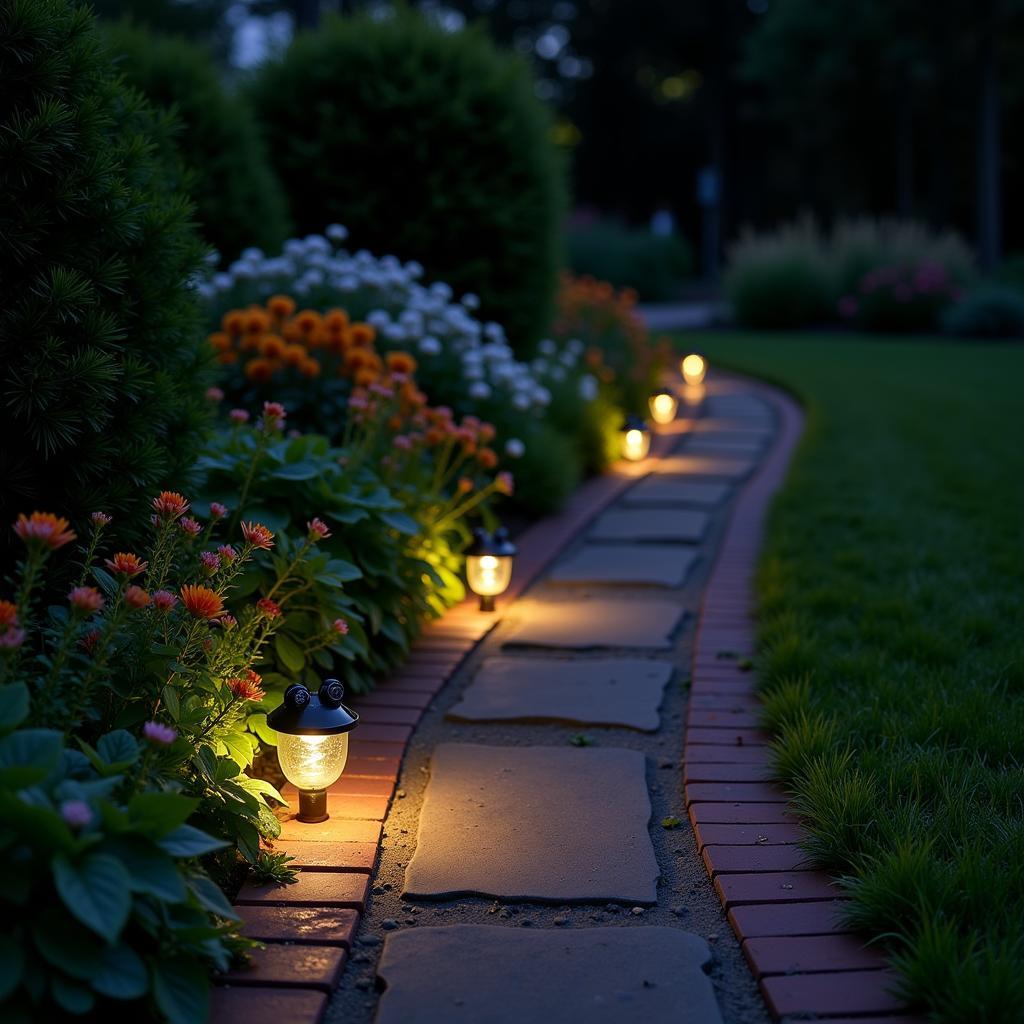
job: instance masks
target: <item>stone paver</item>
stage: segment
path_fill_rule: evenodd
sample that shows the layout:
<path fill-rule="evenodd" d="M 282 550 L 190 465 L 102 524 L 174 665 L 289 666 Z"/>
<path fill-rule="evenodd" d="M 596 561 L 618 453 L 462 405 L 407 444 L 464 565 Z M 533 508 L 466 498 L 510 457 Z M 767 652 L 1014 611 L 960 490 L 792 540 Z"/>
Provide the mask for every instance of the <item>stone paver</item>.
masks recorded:
<path fill-rule="evenodd" d="M 570 601 L 521 601 L 510 615 L 510 625 L 502 637 L 505 645 L 526 645 L 570 649 L 581 649 L 607 647 L 628 647 L 652 649 L 670 649 L 672 637 L 686 613 L 678 603 L 670 601 L 590 598 Z"/>
<path fill-rule="evenodd" d="M 695 436 L 688 440 L 684 448 L 685 452 L 695 454 L 747 455 L 759 453 L 763 447 L 762 440 L 755 436 L 725 437 L 714 434 L 705 434 Z"/>
<path fill-rule="evenodd" d="M 548 580 L 560 583 L 593 583 L 654 585 L 673 587 L 682 585 L 698 556 L 695 550 L 677 546 L 650 544 L 609 544 L 588 544 L 558 563 L 549 571 Z"/>
<path fill-rule="evenodd" d="M 730 486 L 725 483 L 709 481 L 694 481 L 687 476 L 671 477 L 658 472 L 644 478 L 629 490 L 623 500 L 626 506 L 689 505 L 712 506 L 720 504 L 730 491 Z"/>
<path fill-rule="evenodd" d="M 710 981 L 701 968 L 711 959 L 708 946 L 701 938 L 678 929 L 662 927 L 586 928 L 567 931 L 531 931 L 482 925 L 421 928 L 388 936 L 378 971 L 387 986 L 381 1002 L 376 1024 L 529 1024 L 533 1022 L 585 1022 L 589 1024 L 619 1024 L 642 1021 L 646 1024 L 719 1024 L 721 1018 Z"/>
<path fill-rule="evenodd" d="M 708 516 L 706 512 L 693 510 L 657 509 L 628 509 L 610 509 L 598 518 L 588 534 L 592 540 L 614 541 L 635 540 L 647 541 L 698 542 L 703 537 L 708 525 Z"/>
<path fill-rule="evenodd" d="M 459 702 L 448 713 L 449 718 L 480 721 L 518 720 L 525 721 L 559 721 L 589 725 L 618 725 L 649 731 L 657 730 L 659 723 L 658 707 L 673 670 L 669 663 L 643 659 L 604 659 L 573 661 L 551 658 L 494 658 L 486 660 Z"/>
<path fill-rule="evenodd" d="M 655 903 L 659 871 L 647 827 L 651 811 L 645 776 L 645 759 L 639 752 L 621 749 L 582 749 L 547 747 L 509 747 L 445 743 L 435 747 L 414 856 L 406 869 L 405 896 L 435 898 L 474 893 L 511 901 L 527 899 L 562 903 L 619 901 L 643 904 Z"/>
<path fill-rule="evenodd" d="M 721 455 L 688 455 L 684 452 L 667 457 L 659 462 L 656 473 L 667 475 L 692 475 L 731 480 L 738 480 L 748 475 L 755 466 L 755 460 L 750 458 Z"/>

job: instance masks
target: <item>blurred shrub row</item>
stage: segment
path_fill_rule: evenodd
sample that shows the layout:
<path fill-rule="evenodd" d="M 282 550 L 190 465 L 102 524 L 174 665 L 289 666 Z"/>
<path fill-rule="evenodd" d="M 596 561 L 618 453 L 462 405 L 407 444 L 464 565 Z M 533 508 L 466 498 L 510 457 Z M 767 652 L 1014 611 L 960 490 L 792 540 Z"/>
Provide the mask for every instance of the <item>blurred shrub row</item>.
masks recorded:
<path fill-rule="evenodd" d="M 978 279 L 969 247 L 957 236 L 910 222 L 864 219 L 838 222 L 830 233 L 823 232 L 811 218 L 804 218 L 766 233 L 744 235 L 731 250 L 724 290 L 738 322 L 759 329 L 783 329 L 835 323 L 878 332 L 926 332 L 940 329 L 963 336 L 1007 337 L 1024 335 L 1024 292 L 1010 284 L 998 284 Z"/>

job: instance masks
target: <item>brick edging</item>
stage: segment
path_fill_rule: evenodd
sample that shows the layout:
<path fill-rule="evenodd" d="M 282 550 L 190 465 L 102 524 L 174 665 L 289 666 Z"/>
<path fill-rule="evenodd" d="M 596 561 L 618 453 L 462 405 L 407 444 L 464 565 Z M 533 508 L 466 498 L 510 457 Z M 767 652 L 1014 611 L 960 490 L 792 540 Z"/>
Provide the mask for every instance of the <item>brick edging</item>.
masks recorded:
<path fill-rule="evenodd" d="M 244 921 L 244 934 L 268 945 L 252 954 L 252 966 L 220 976 L 212 993 L 210 1020 L 215 1024 L 246 1020 L 247 1024 L 315 1024 L 321 1020 L 330 994 L 339 983 L 368 898 L 386 819 L 409 741 L 420 718 L 469 653 L 487 635 L 513 603 L 584 526 L 669 451 L 690 420 L 681 420 L 653 437 L 651 457 L 640 464 L 616 463 L 607 474 L 585 481 L 559 513 L 538 521 L 519 535 L 512 581 L 493 615 L 479 612 L 475 598 L 465 600 L 425 626 L 405 663 L 367 695 L 354 696 L 350 702 L 362 716 L 350 742 L 349 760 L 342 778 L 329 789 L 330 819 L 321 826 L 285 821 L 275 849 L 291 854 L 300 870 L 298 883 L 286 886 L 244 884 L 234 905 Z M 283 795 L 295 794 L 287 785 Z"/>
<path fill-rule="evenodd" d="M 859 1022 L 910 1024 L 902 1003 L 890 993 L 894 979 L 881 952 L 868 948 L 838 920 L 837 910 L 843 895 L 826 873 L 809 869 L 798 844 L 804 834 L 783 790 L 772 781 L 768 734 L 761 729 L 755 674 L 744 661 L 754 655 L 755 632 L 753 578 L 770 501 L 781 486 L 803 428 L 804 414 L 795 401 L 781 390 L 759 382 L 750 382 L 752 391 L 773 407 L 780 424 L 771 448 L 737 498 L 704 593 L 694 645 L 684 758 L 685 799 L 700 856 L 771 1012 L 776 1018 L 806 1016 L 836 1020 L 856 1015 Z"/>

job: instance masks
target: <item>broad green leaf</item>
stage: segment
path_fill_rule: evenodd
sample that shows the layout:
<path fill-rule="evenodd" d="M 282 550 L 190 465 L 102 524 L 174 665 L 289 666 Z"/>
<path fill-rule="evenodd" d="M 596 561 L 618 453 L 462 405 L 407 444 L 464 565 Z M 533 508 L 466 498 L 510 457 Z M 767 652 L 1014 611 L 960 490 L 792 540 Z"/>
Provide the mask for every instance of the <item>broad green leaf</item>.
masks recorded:
<path fill-rule="evenodd" d="M 305 664 L 305 655 L 301 648 L 287 634 L 279 633 L 274 636 L 274 644 L 277 655 L 286 668 L 293 672 L 298 672 L 302 670 Z"/>
<path fill-rule="evenodd" d="M 180 826 L 170 833 L 158 840 L 158 845 L 173 857 L 196 857 L 227 846 L 226 842 L 214 838 L 192 826 L 186 824 Z"/>
<path fill-rule="evenodd" d="M 90 570 L 100 587 L 108 597 L 115 595 L 119 589 L 119 585 L 115 579 L 105 570 L 95 566 Z"/>
<path fill-rule="evenodd" d="M 256 744 L 255 739 L 251 734 L 232 732 L 220 737 L 227 751 L 228 755 L 238 767 L 244 770 L 250 766 L 255 755 Z"/>
<path fill-rule="evenodd" d="M 96 752 L 110 768 L 116 766 L 119 771 L 135 763 L 139 755 L 138 743 L 130 733 L 122 729 L 118 729 L 104 735 L 97 741 Z"/>
<path fill-rule="evenodd" d="M 273 785 L 265 780 L 246 776 L 242 776 L 237 780 L 237 784 L 248 792 L 270 798 L 281 804 L 286 804 L 287 802 Z"/>
<path fill-rule="evenodd" d="M 406 535 L 414 536 L 420 532 L 421 527 L 413 518 L 404 512 L 391 511 L 381 513 L 380 518 L 389 526 Z"/>
<path fill-rule="evenodd" d="M 100 967 L 99 952 L 100 946 L 89 931 L 56 906 L 52 906 L 42 912 L 31 925 L 33 943 L 46 962 L 75 978 L 86 980 Z"/>
<path fill-rule="evenodd" d="M 271 474 L 273 479 L 289 481 L 299 481 L 311 479 L 320 474 L 321 468 L 318 463 L 308 460 L 304 460 L 292 463 L 288 463 L 274 470 Z"/>
<path fill-rule="evenodd" d="M 95 1004 L 95 997 L 93 993 L 88 987 L 69 980 L 55 973 L 50 976 L 50 991 L 55 1002 L 68 1013 L 79 1016 L 89 1012 Z"/>
<path fill-rule="evenodd" d="M 158 1008 L 169 1024 L 194 1024 L 208 1019 L 209 1011 L 208 998 L 209 984 L 206 971 L 199 963 L 191 960 L 167 958 L 153 962 L 152 984 L 154 997 Z"/>
<path fill-rule="evenodd" d="M 28 689 L 24 682 L 18 681 L 0 687 L 0 733 L 6 733 L 14 729 L 27 718 L 29 711 L 29 694 Z"/>
<path fill-rule="evenodd" d="M 326 565 L 326 571 L 329 575 L 338 577 L 344 582 L 351 582 L 360 579 L 363 575 L 362 571 L 354 564 L 348 561 L 336 558 L 332 558 Z"/>
<path fill-rule="evenodd" d="M 20 789 L 42 781 L 59 767 L 62 759 L 63 737 L 59 731 L 42 729 L 22 729 L 0 738 L 0 785 L 12 789 Z"/>
<path fill-rule="evenodd" d="M 117 945 L 105 947 L 100 953 L 101 967 L 91 978 L 92 987 L 101 994 L 115 999 L 124 1000 L 137 999 L 145 995 L 149 988 L 149 977 L 145 964 L 136 952 L 128 946 L 122 943 Z"/>
<path fill-rule="evenodd" d="M 198 875 L 190 880 L 189 886 L 196 898 L 204 908 L 217 916 L 231 920 L 238 920 L 238 916 L 218 885 L 205 875 Z"/>
<path fill-rule="evenodd" d="M 22 946 L 12 934 L 0 935 L 0 1002 L 7 999 L 20 984 L 25 964 Z"/>
<path fill-rule="evenodd" d="M 269 727 L 266 723 L 267 716 L 263 713 L 249 715 L 247 722 L 248 727 L 257 735 L 262 742 L 272 746 L 276 746 L 278 741 L 277 732 Z"/>
<path fill-rule="evenodd" d="M 132 822 L 140 833 L 152 839 L 159 839 L 184 823 L 199 804 L 199 800 L 175 793 L 154 791 L 137 794 L 130 801 L 127 809 Z"/>
<path fill-rule="evenodd" d="M 123 837 L 109 842 L 102 848 L 118 858 L 128 874 L 130 887 L 133 892 L 149 895 L 165 903 L 177 903 L 185 898 L 186 892 L 184 881 L 174 860 L 153 843 L 145 839 L 133 837 Z"/>
<path fill-rule="evenodd" d="M 80 921 L 108 942 L 113 942 L 120 934 L 130 910 L 129 879 L 120 862 L 112 856 L 100 853 L 91 853 L 76 863 L 59 853 L 53 860 L 54 878 L 57 890 L 69 911 Z"/>

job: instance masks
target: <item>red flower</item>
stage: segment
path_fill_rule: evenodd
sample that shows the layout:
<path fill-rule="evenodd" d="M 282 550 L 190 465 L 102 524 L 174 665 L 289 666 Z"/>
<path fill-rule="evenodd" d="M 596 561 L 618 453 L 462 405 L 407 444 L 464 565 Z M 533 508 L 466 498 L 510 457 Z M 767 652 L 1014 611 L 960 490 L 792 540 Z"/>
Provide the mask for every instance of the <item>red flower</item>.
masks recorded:
<path fill-rule="evenodd" d="M 306 524 L 309 532 L 309 539 L 313 542 L 329 538 L 331 534 L 327 525 L 319 518 L 314 518 Z"/>
<path fill-rule="evenodd" d="M 260 523 L 241 523 L 241 531 L 246 541 L 255 549 L 268 550 L 273 547 L 274 534 L 265 526 Z"/>
<path fill-rule="evenodd" d="M 14 603 L 7 600 L 0 600 L 0 628 L 18 625 L 17 607 Z"/>
<path fill-rule="evenodd" d="M 233 696 L 237 699 L 253 701 L 259 701 L 263 699 L 265 694 L 261 686 L 262 678 L 258 673 L 250 669 L 244 678 L 235 678 L 228 680 L 227 685 Z"/>
<path fill-rule="evenodd" d="M 13 528 L 21 540 L 28 546 L 44 547 L 55 550 L 76 539 L 76 534 L 70 530 L 68 520 L 49 513 L 36 511 L 27 517 L 20 513 Z"/>
<path fill-rule="evenodd" d="M 101 630 L 95 629 L 81 636 L 79 643 L 80 645 L 87 653 L 92 654 L 96 647 L 101 635 Z"/>
<path fill-rule="evenodd" d="M 144 589 L 136 585 L 132 585 L 127 587 L 124 593 L 124 598 L 127 605 L 132 608 L 139 609 L 146 607 L 151 603 L 151 597 Z"/>
<path fill-rule="evenodd" d="M 159 518 L 173 520 L 178 518 L 186 513 L 190 506 L 188 501 L 179 492 L 163 491 L 158 497 L 153 500 L 152 505 Z"/>
<path fill-rule="evenodd" d="M 497 454 L 490 448 L 481 448 L 477 453 L 477 460 L 484 470 L 489 470 L 495 468 L 498 462 Z"/>
<path fill-rule="evenodd" d="M 279 605 L 269 598 L 264 597 L 258 600 L 256 605 L 258 610 L 269 619 L 273 619 L 281 615 L 281 609 Z"/>
<path fill-rule="evenodd" d="M 280 402 L 264 402 L 263 408 L 262 423 L 265 430 L 276 430 L 282 427 L 286 418 L 286 411 L 284 407 Z"/>
<path fill-rule="evenodd" d="M 219 615 L 223 610 L 223 602 L 221 596 L 209 588 L 199 585 L 187 585 L 182 587 L 180 593 L 182 601 L 189 613 L 198 618 L 211 619 Z"/>
<path fill-rule="evenodd" d="M 349 624 L 343 619 L 339 618 L 334 621 L 333 626 L 333 630 L 340 635 L 347 635 L 349 631 Z"/>
<path fill-rule="evenodd" d="M 68 601 L 74 610 L 85 614 L 89 614 L 101 610 L 104 605 L 104 598 L 96 588 L 89 586 L 80 586 L 72 589 L 68 595 Z"/>
<path fill-rule="evenodd" d="M 124 552 L 118 552 L 110 559 L 105 559 L 105 564 L 112 573 L 127 578 L 132 578 L 145 570 L 149 563 L 141 560 L 136 554 Z"/>
<path fill-rule="evenodd" d="M 205 397 L 212 402 L 219 402 L 223 400 L 225 396 L 224 392 L 221 388 L 213 386 L 208 388 L 205 393 Z"/>
<path fill-rule="evenodd" d="M 472 480 L 466 477 L 461 477 L 457 483 L 457 489 L 459 493 L 467 493 L 473 490 L 474 485 Z"/>
<path fill-rule="evenodd" d="M 234 423 L 239 425 L 248 422 L 250 415 L 248 411 L 244 409 L 237 408 L 231 410 L 229 414 L 229 419 Z"/>

